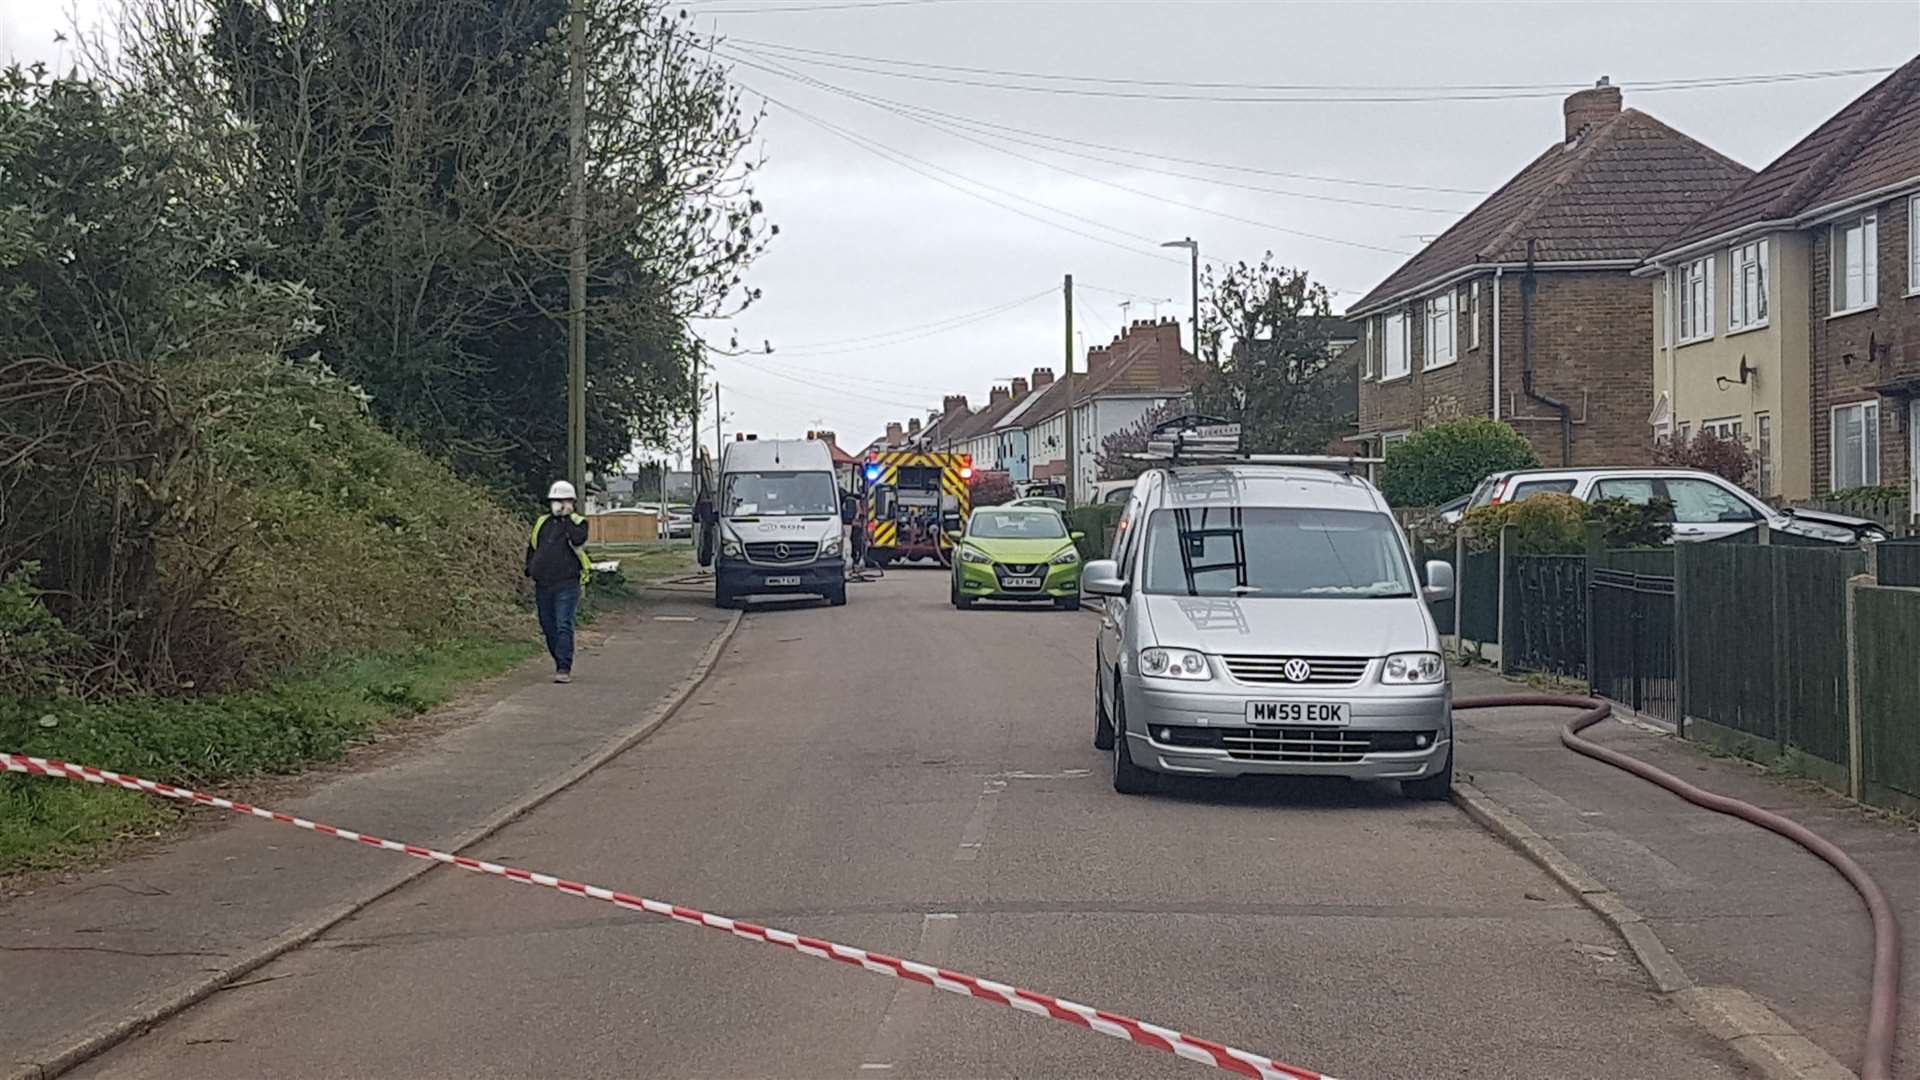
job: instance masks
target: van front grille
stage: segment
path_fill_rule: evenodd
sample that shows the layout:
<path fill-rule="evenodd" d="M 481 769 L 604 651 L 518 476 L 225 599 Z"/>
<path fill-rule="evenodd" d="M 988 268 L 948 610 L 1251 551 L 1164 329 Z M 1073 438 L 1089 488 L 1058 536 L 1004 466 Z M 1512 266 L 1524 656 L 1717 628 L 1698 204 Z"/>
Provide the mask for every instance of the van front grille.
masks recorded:
<path fill-rule="evenodd" d="M 746 544 L 746 554 L 750 562 L 765 565 L 786 565 L 806 563 L 814 561 L 818 544 L 810 542 L 798 542 L 778 541 L 774 542 L 753 542 Z"/>
<path fill-rule="evenodd" d="M 1223 659 L 1231 675 L 1239 682 L 1254 684 L 1278 684 L 1340 686 L 1355 684 L 1363 678 L 1371 661 L 1366 658 L 1336 657 L 1297 657 L 1250 655 L 1225 655 Z"/>

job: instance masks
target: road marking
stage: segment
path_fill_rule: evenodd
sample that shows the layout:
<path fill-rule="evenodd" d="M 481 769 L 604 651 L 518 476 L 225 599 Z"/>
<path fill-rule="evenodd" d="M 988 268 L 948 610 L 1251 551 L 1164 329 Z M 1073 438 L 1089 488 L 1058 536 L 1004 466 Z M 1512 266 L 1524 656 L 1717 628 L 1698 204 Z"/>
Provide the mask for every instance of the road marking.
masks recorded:
<path fill-rule="evenodd" d="M 654 621 L 661 622 L 695 622 L 699 621 L 698 617 L 683 615 L 658 615 L 654 617 Z"/>
<path fill-rule="evenodd" d="M 986 780 L 973 812 L 964 826 L 959 848 L 954 857 L 954 861 L 972 861 L 976 859 L 983 845 L 986 832 L 996 811 L 1000 795 L 1007 786 L 1007 780 L 995 777 Z"/>
<path fill-rule="evenodd" d="M 924 984 L 903 980 L 894 992 L 859 1068 L 859 1073 L 868 1075 L 891 1070 L 906 1050 L 925 1010 L 933 988 Z M 924 916 L 918 946 L 913 954 L 923 963 L 935 966 L 944 965 L 959 917 L 956 913 L 929 913 Z"/>
<path fill-rule="evenodd" d="M 1069 779 L 1083 777 L 1091 775 L 1092 770 L 1086 769 L 1068 769 L 1058 772 L 1039 773 L 1022 771 L 1014 771 L 996 774 L 997 778 L 1008 779 L 1034 780 L 1053 779 Z"/>

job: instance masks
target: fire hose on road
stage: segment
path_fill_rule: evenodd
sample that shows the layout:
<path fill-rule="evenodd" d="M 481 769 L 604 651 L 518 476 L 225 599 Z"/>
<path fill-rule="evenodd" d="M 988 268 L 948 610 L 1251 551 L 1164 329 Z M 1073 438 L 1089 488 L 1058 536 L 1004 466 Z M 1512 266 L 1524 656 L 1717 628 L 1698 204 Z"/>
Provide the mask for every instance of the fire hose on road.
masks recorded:
<path fill-rule="evenodd" d="M 1569 749 L 1631 773 L 1664 788 L 1695 805 L 1741 819 L 1789 839 L 1831 865 L 1862 898 L 1870 916 L 1875 936 L 1868 1021 L 1863 1046 L 1861 1080 L 1893 1080 L 1893 1060 L 1900 978 L 1899 928 L 1890 902 L 1877 882 L 1839 847 L 1791 819 L 1737 799 L 1700 788 L 1643 761 L 1582 738 L 1579 733 L 1612 716 L 1612 705 L 1600 699 L 1519 693 L 1454 701 L 1455 710 L 1512 707 L 1570 707 L 1584 710 L 1564 727 L 1559 739 Z"/>
<path fill-rule="evenodd" d="M 833 960 L 877 974 L 904 979 L 1071 1024 L 1258 1080 L 1332 1080 L 1320 1073 L 1067 1000 L 936 967 L 543 874 L 363 834 L 188 789 L 97 768 L 0 751 L 0 766 L 6 771 L 115 786 L 184 802 L 206 805 L 478 873 L 534 885 L 779 946 L 820 959 Z M 1876 882 L 1846 852 L 1796 822 L 1737 799 L 1704 790 L 1644 762 L 1582 738 L 1579 733 L 1611 716 L 1612 705 L 1594 698 L 1525 694 L 1456 700 L 1455 710 L 1512 707 L 1569 707 L 1584 710 L 1563 728 L 1560 739 L 1568 748 L 1646 779 L 1701 807 L 1734 816 L 1788 838 L 1832 865 L 1862 897 L 1871 917 L 1875 936 L 1869 1017 L 1865 1036 L 1861 1080 L 1891 1080 L 1899 979 L 1899 931 L 1890 903 Z"/>

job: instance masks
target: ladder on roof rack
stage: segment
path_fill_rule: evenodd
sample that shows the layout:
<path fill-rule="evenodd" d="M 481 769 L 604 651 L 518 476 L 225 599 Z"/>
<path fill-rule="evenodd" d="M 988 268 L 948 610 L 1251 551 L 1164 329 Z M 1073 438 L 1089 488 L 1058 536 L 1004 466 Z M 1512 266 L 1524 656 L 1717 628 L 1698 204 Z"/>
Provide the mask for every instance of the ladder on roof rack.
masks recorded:
<path fill-rule="evenodd" d="M 1146 452 L 1128 455 L 1133 459 L 1168 466 L 1211 464 L 1273 464 L 1328 469 L 1352 475 L 1361 475 L 1370 482 L 1374 481 L 1376 467 L 1384 462 L 1384 458 L 1332 455 L 1257 454 L 1244 452 L 1242 425 L 1216 417 L 1192 414 L 1170 419 L 1150 429 Z"/>

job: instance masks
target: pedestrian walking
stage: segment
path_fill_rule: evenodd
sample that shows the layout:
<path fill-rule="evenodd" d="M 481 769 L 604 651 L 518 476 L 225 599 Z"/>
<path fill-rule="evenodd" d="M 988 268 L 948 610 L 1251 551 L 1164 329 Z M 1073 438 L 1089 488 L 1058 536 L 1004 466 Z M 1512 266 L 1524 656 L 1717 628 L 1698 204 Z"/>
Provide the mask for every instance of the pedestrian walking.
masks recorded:
<path fill-rule="evenodd" d="M 584 549 L 589 530 L 587 519 L 575 511 L 576 490 L 570 482 L 556 481 L 548 492 L 551 513 L 541 515 L 534 523 L 527 548 L 525 571 L 535 584 L 538 619 L 555 667 L 555 683 L 570 683 L 574 651 L 574 621 L 581 594 L 591 574 L 591 563 Z"/>

